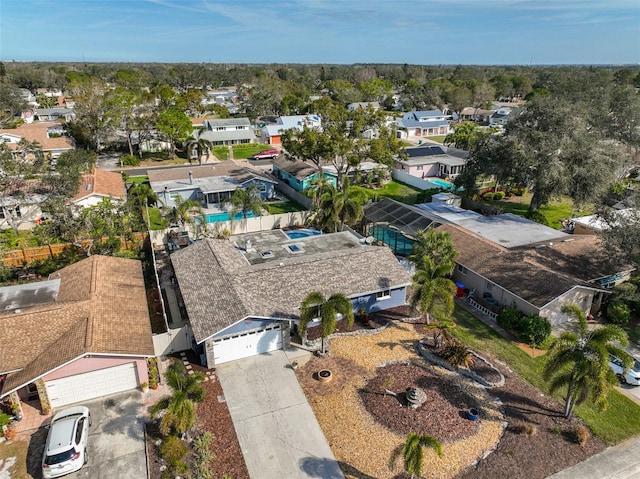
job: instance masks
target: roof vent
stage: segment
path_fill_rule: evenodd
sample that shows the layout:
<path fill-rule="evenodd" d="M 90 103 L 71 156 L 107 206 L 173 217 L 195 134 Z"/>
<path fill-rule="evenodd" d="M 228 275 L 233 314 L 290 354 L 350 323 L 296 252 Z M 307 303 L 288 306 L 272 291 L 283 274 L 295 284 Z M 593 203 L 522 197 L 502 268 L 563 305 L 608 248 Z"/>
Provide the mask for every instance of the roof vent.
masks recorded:
<path fill-rule="evenodd" d="M 263 251 L 260 253 L 261 257 L 265 259 L 274 258 L 275 255 L 274 255 L 272 251 L 268 250 L 267 251 Z"/>
<path fill-rule="evenodd" d="M 537 246 L 536 244 L 535 249 L 542 249 L 546 247 L 546 245 L 542 244 L 538 245 Z"/>

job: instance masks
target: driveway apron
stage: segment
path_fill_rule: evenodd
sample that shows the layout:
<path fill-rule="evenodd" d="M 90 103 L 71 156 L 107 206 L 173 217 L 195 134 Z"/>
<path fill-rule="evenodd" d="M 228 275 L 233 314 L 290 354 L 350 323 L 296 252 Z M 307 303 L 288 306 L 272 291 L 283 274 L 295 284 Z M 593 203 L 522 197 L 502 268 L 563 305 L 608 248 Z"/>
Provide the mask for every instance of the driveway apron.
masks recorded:
<path fill-rule="evenodd" d="M 281 350 L 220 365 L 216 369 L 224 394 L 251 479 L 304 478 L 345 479 L 289 363 L 285 352 Z"/>

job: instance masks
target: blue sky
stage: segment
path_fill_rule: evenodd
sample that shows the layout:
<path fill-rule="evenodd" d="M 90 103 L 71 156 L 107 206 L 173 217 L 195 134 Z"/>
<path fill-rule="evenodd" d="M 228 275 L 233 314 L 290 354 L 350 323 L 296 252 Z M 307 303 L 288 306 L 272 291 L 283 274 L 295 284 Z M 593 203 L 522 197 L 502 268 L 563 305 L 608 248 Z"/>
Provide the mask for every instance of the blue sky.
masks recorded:
<path fill-rule="evenodd" d="M 0 4 L 0 61 L 174 62 L 253 63 L 341 63 L 480 64 L 494 65 L 519 64 L 640 64 L 640 0 L 411 0 L 86 0 L 2 0 Z"/>

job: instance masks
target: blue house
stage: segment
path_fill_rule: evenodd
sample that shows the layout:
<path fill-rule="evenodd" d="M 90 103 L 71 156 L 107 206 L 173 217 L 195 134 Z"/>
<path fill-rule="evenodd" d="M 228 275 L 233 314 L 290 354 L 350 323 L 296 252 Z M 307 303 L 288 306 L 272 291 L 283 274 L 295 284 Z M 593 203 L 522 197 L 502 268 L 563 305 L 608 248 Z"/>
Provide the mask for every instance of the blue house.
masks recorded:
<path fill-rule="evenodd" d="M 298 191 L 303 192 L 312 186 L 312 182 L 320 177 L 318 169 L 315 165 L 305 162 L 297 160 L 293 161 L 282 157 L 273 161 L 273 174 L 281 181 Z M 337 176 L 325 169 L 323 174 L 334 187 L 337 183 Z"/>
<path fill-rule="evenodd" d="M 209 165 L 175 168 L 150 169 L 148 173 L 150 185 L 164 206 L 171 207 L 176 205 L 178 198 L 182 201 L 187 200 L 198 201 L 204 209 L 220 209 L 223 204 L 230 200 L 236 189 L 247 188 L 252 185 L 256 185 L 261 199 L 266 200 L 275 197 L 275 186 L 278 181 L 272 175 L 231 160 L 225 162 Z"/>

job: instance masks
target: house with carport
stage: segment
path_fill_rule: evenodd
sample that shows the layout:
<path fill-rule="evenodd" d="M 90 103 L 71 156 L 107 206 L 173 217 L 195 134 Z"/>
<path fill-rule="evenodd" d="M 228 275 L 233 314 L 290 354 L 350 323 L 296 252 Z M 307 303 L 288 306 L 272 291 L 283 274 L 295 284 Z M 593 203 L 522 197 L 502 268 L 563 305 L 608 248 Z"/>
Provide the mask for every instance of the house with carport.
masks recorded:
<path fill-rule="evenodd" d="M 4 345 L 0 350 L 0 398 L 10 397 L 12 401 L 27 402 L 44 413 L 70 404 L 138 388 L 144 382 L 148 382 L 147 358 L 154 356 L 154 352 L 147 300 L 141 262 L 137 260 L 94 255 L 53 273 L 46 280 L 0 288 L 0 334 Z"/>
<path fill-rule="evenodd" d="M 411 278 L 390 250 L 383 246 L 373 246 L 349 232 L 345 232 L 298 237 L 290 232 L 276 229 L 234 236 L 229 239 L 205 239 L 173 253 L 170 257 L 192 334 L 193 347 L 200 356 L 203 364 L 210 368 L 223 363 L 288 347 L 292 327 L 298 322 L 301 302 L 311 291 L 317 291 L 328 297 L 334 293 L 344 293 L 351 301 L 355 310 L 362 308 L 371 313 L 406 304 L 406 288 L 411 284 Z"/>

